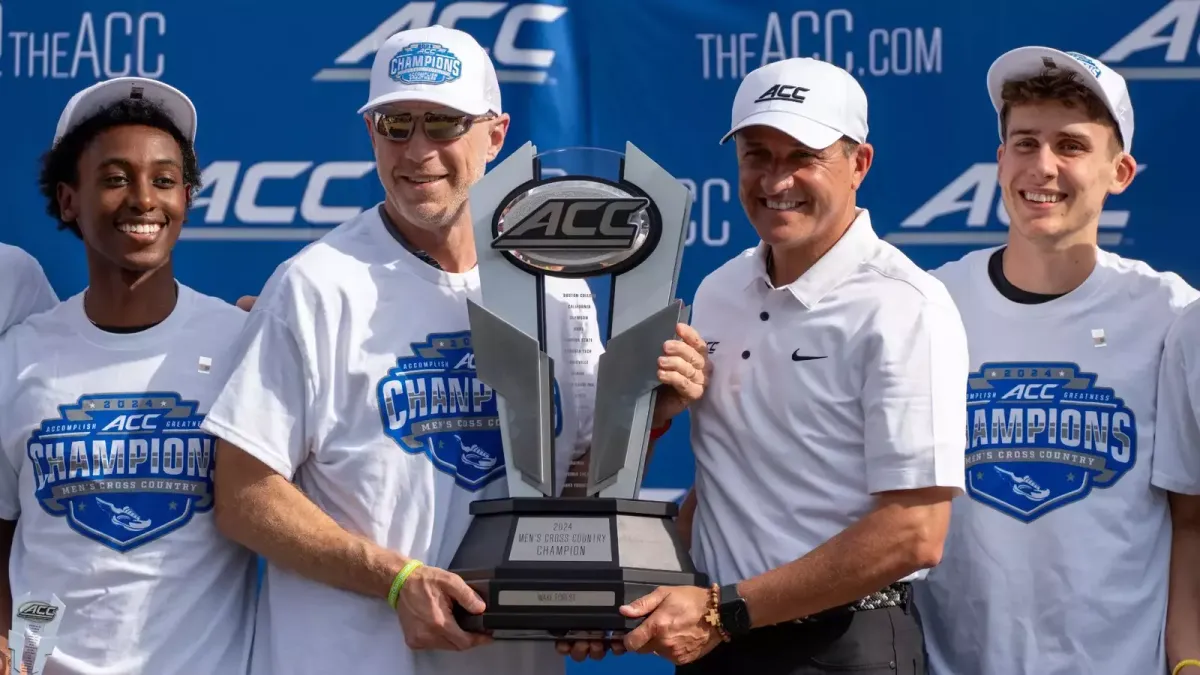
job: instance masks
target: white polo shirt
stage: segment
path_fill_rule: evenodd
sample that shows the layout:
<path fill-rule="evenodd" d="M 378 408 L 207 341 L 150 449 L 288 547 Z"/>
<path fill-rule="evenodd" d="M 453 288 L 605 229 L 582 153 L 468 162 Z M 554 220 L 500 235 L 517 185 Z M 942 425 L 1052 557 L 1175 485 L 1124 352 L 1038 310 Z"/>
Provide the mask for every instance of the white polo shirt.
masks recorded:
<path fill-rule="evenodd" d="M 858 521 L 874 507 L 876 492 L 943 486 L 963 490 L 968 354 L 965 333 L 956 307 L 943 285 L 874 233 L 867 210 L 862 210 L 842 239 L 808 271 L 789 286 L 774 289 L 765 270 L 765 246 L 748 249 L 704 279 L 693 302 L 693 325 L 708 343 L 714 378 L 691 414 L 698 503 L 693 523 L 693 557 L 714 582 L 725 584 L 748 579 L 801 557 Z"/>

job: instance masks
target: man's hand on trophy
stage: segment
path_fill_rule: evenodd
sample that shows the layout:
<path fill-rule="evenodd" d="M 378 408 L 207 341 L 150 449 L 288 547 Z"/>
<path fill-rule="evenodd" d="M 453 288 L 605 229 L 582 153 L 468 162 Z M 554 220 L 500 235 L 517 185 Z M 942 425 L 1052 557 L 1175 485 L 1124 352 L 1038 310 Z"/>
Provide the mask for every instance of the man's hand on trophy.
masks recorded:
<path fill-rule="evenodd" d="M 619 656 L 625 653 L 623 642 L 619 639 L 610 640 L 594 639 L 587 640 L 579 639 L 575 640 L 564 640 L 556 642 L 557 652 L 563 655 L 569 655 L 575 662 L 581 662 L 590 657 L 594 660 L 599 660 L 605 657 L 606 652 L 610 651 L 615 655 Z"/>
<path fill-rule="evenodd" d="M 654 653 L 678 665 L 694 662 L 707 654 L 722 641 L 714 626 L 706 620 L 708 605 L 708 590 L 699 587 L 681 586 L 677 587 L 661 587 L 621 608 L 621 613 L 629 618 L 646 617 L 638 627 L 626 635 L 624 643 L 627 650 L 639 653 Z"/>
<path fill-rule="evenodd" d="M 407 646 L 412 650 L 431 649 L 462 651 L 493 642 L 489 635 L 465 632 L 458 624 L 453 613 L 455 602 L 473 614 L 481 614 L 485 608 L 485 602 L 458 576 L 445 570 L 429 566 L 421 566 L 412 572 L 404 583 L 397 600 L 396 609 Z"/>
<path fill-rule="evenodd" d="M 684 411 L 694 402 L 701 398 L 706 388 L 711 370 L 711 363 L 707 357 L 708 351 L 707 344 L 691 326 L 681 323 L 676 326 L 677 338 L 664 343 L 663 353 L 658 360 L 659 367 L 657 377 L 661 383 L 653 416 L 653 427 L 659 428 Z"/>

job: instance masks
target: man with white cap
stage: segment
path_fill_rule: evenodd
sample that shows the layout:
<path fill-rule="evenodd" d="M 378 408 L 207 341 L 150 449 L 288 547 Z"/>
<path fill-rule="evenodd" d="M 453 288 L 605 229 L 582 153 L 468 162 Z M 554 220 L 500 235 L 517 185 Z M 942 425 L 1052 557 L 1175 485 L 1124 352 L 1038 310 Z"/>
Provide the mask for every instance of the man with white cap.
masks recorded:
<path fill-rule="evenodd" d="M 751 71 L 737 90 L 728 138 L 735 138 L 741 204 L 762 241 L 703 279 L 694 299 L 693 324 L 711 346 L 712 377 L 703 399 L 692 408 L 692 440 L 696 461 L 691 552 L 698 566 L 714 580 L 712 589 L 662 588 L 624 609 L 628 615 L 648 618 L 626 637 L 626 649 L 666 656 L 688 674 L 751 672 L 758 674 L 857 672 L 923 673 L 922 638 L 908 601 L 909 582 L 939 562 L 952 499 L 963 489 L 962 431 L 965 419 L 966 338 L 954 303 L 941 284 L 876 235 L 856 195 L 872 163 L 873 151 L 867 141 L 867 99 L 860 85 L 844 69 L 812 59 L 788 59 Z"/>
<path fill-rule="evenodd" d="M 255 302 L 241 343 L 238 366 L 204 426 L 222 439 L 216 478 L 218 522 L 223 532 L 268 559 L 254 648 L 252 673 L 302 675 L 340 672 L 427 675 L 446 673 L 537 674 L 562 672 L 565 661 L 551 643 L 505 642 L 462 631 L 452 614 L 454 605 L 479 614 L 486 604 L 461 578 L 446 570 L 469 524 L 471 501 L 505 496 L 504 463 L 494 392 L 476 378 L 466 300 L 481 299 L 468 191 L 500 151 L 508 128 L 494 68 L 480 44 L 464 32 L 436 26 L 396 33 L 380 46 L 371 71 L 369 102 L 361 108 L 386 196 L 384 203 L 343 224 L 280 266 Z M 557 370 L 557 490 L 563 490 L 568 462 L 583 455 L 590 444 L 594 380 L 600 349 L 593 349 L 589 364 Z M 653 423 L 659 431 L 703 390 L 704 342 L 685 326 L 664 348 L 659 401 Z M 549 356 L 560 364 L 579 357 L 565 351 L 581 334 L 600 345 L 594 308 L 578 309 L 589 292 L 585 281 L 548 277 L 545 325 Z M 580 642 L 575 658 L 603 657 L 602 645 Z"/>
<path fill-rule="evenodd" d="M 9 329 L 0 340 L 0 545 L 6 564 L 0 595 L 0 642 L 14 632 L 11 658 L 31 671 L 57 675 L 137 675 L 145 673 L 243 674 L 248 668 L 253 631 L 255 568 L 253 554 L 219 534 L 213 516 L 214 438 L 198 428 L 233 364 L 232 351 L 247 314 L 230 304 L 191 289 L 173 277 L 173 251 L 202 178 L 195 151 L 197 112 L 187 96 L 165 83 L 132 77 L 102 81 L 79 92 L 67 102 L 38 178 L 49 216 L 80 239 L 87 259 L 88 288 Z"/>
<path fill-rule="evenodd" d="M 987 74 L 988 93 L 999 118 L 998 178 L 1010 224 L 1006 245 L 973 252 L 934 271 L 955 298 L 967 328 L 971 367 L 965 453 L 967 497 L 955 503 L 944 560 L 917 589 L 917 604 L 925 627 L 931 672 L 941 675 L 1126 675 L 1170 672 L 1163 647 L 1170 578 L 1187 581 L 1184 593 L 1170 592 L 1171 613 L 1192 630 L 1167 636 L 1173 654 L 1200 657 L 1200 630 L 1196 630 L 1196 527 L 1200 514 L 1196 498 L 1173 493 L 1181 484 L 1159 468 L 1194 449 L 1156 442 L 1171 431 L 1158 422 L 1156 393 L 1165 336 L 1197 292 L 1177 276 L 1098 248 L 1099 216 L 1109 195 L 1122 193 L 1134 178 L 1134 111 L 1123 77 L 1091 56 L 1043 47 L 1022 47 L 999 56 Z M 1173 527 L 1189 543 L 1183 559 L 1171 560 Z"/>
<path fill-rule="evenodd" d="M 4 289 L 0 298 L 0 335 L 29 316 L 49 309 L 58 303 L 58 298 L 48 280 L 40 263 L 30 254 L 16 246 L 0 243 L 0 289 Z"/>

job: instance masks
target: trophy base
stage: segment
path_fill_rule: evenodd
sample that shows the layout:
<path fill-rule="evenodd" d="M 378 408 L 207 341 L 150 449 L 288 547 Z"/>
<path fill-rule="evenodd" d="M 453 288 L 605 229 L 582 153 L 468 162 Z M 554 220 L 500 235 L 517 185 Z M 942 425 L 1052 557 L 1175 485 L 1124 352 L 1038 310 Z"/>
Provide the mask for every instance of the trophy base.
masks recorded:
<path fill-rule="evenodd" d="M 697 572 L 676 532 L 673 519 L 679 510 L 675 503 L 607 498 L 510 498 L 472 502 L 470 510 L 474 518 L 449 568 L 478 593 L 488 606 L 481 615 L 471 615 L 456 604 L 455 617 L 465 631 L 490 633 L 496 639 L 519 640 L 601 639 L 624 633 L 637 627 L 643 619 L 623 617 L 618 608 L 652 592 L 657 586 L 708 586 L 707 575 Z"/>

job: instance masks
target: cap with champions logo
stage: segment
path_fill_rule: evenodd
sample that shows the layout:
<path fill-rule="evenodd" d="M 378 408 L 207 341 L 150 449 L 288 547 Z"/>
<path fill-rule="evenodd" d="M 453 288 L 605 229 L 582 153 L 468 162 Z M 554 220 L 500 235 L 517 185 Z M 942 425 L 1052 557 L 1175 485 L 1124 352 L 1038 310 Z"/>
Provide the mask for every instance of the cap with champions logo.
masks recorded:
<path fill-rule="evenodd" d="M 1009 81 L 1037 76 L 1049 69 L 1058 69 L 1078 74 L 1082 83 L 1098 96 L 1112 115 L 1118 125 L 1125 152 L 1131 152 L 1134 129 L 1134 111 L 1125 80 L 1122 76 L 1098 60 L 1077 52 L 1066 52 L 1051 48 L 1038 46 L 1026 46 L 1006 52 L 994 61 L 987 74 L 987 85 L 992 104 L 999 114 L 1004 104 L 1001 95 L 1004 84 Z M 1001 142 L 1004 134 L 1001 129 Z"/>
<path fill-rule="evenodd" d="M 480 115 L 490 112 L 501 113 L 501 93 L 492 61 L 482 46 L 471 35 L 459 30 L 435 25 L 423 28 L 401 31 L 388 38 L 377 52 L 371 70 L 368 101 L 358 112 L 362 114 L 389 103 L 405 101 L 421 101 L 445 106 L 467 114 Z"/>
<path fill-rule="evenodd" d="M 813 58 L 793 58 L 771 63 L 748 73 L 738 88 L 732 110 L 732 128 L 719 142 L 724 143 L 738 131 L 749 126 L 764 125 L 780 130 L 811 149 L 820 150 L 828 147 L 844 136 L 860 143 L 866 142 L 868 131 L 868 107 L 866 94 L 855 78 L 843 68 Z"/>
<path fill-rule="evenodd" d="M 83 122 L 112 105 L 126 99 L 144 99 L 159 105 L 185 138 L 192 142 L 196 141 L 197 113 L 193 102 L 179 90 L 160 81 L 138 77 L 120 77 L 99 82 L 79 91 L 69 100 L 60 116 L 53 141 L 54 146 L 69 132 Z"/>

